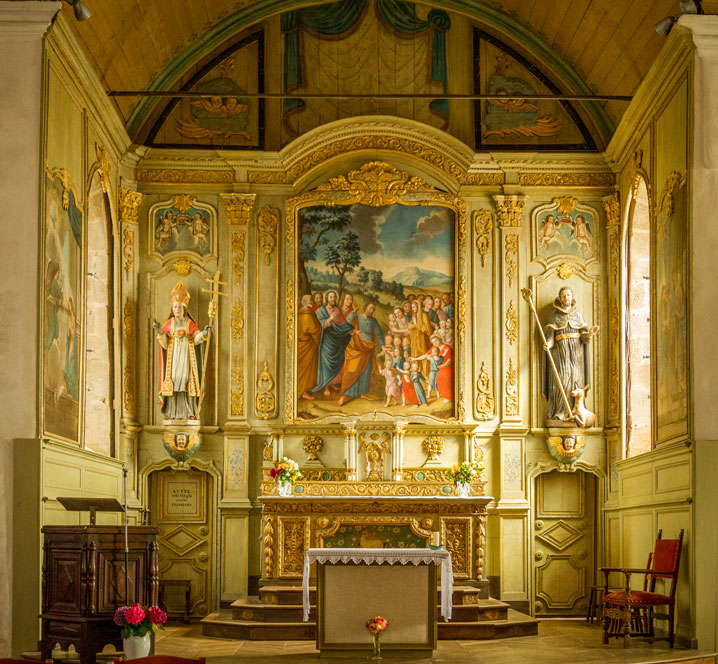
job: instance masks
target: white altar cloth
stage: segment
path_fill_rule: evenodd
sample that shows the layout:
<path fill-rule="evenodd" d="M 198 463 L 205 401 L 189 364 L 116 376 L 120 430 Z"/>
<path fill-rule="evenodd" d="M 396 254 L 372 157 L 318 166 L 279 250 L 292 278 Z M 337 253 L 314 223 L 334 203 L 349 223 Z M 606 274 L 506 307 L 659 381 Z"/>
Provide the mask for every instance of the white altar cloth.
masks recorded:
<path fill-rule="evenodd" d="M 441 565 L 441 614 L 447 622 L 452 618 L 453 575 L 450 552 L 443 550 L 415 549 L 363 548 L 310 548 L 305 553 L 303 575 L 303 618 L 305 622 L 309 619 L 310 606 L 309 589 L 309 577 L 311 564 L 315 562 L 322 564 L 351 563 L 371 565 L 396 564 L 407 565 L 432 564 Z"/>

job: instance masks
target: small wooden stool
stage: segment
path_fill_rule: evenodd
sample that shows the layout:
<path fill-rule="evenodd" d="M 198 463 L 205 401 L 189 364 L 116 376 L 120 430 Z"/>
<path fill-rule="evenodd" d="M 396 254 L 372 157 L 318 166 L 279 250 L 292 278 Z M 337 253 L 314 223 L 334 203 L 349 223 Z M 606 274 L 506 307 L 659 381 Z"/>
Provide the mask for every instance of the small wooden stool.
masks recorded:
<path fill-rule="evenodd" d="M 167 607 L 165 601 L 165 587 L 178 587 L 184 589 L 185 597 L 185 603 L 183 619 L 184 623 L 189 623 L 191 600 L 190 602 L 191 592 L 191 584 L 189 580 L 159 580 L 158 604 L 163 610 L 167 611 Z"/>

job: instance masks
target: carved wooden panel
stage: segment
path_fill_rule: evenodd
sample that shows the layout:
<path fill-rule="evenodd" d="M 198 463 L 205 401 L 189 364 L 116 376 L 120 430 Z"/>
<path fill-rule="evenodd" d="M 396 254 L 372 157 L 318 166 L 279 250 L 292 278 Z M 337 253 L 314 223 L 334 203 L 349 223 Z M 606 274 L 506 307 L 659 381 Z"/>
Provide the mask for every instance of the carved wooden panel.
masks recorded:
<path fill-rule="evenodd" d="M 471 568 L 472 532 L 471 519 L 468 517 L 458 517 L 456 518 L 446 518 L 441 520 L 442 541 L 445 549 L 449 551 L 451 555 L 454 578 L 471 578 Z"/>
<path fill-rule="evenodd" d="M 279 517 L 279 575 L 283 577 L 296 578 L 301 578 L 303 574 L 304 553 L 310 547 L 310 530 L 309 517 Z"/>

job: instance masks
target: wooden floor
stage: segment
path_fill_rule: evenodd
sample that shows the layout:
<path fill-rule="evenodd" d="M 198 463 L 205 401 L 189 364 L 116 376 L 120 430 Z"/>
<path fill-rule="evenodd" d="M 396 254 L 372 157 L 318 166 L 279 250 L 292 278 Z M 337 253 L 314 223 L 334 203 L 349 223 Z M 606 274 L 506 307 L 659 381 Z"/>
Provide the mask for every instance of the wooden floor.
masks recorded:
<path fill-rule="evenodd" d="M 715 654 L 677 648 L 669 649 L 666 642 L 648 643 L 635 639 L 630 649 L 624 649 L 621 643 L 613 639 L 607 647 L 601 644 L 601 630 L 597 625 L 590 626 L 581 620 L 544 620 L 539 624 L 539 635 L 490 641 L 440 641 L 432 659 L 410 660 L 398 657 L 384 658 L 384 662 L 431 662 L 435 664 L 493 663 L 502 664 L 578 664 L 582 662 L 640 663 L 667 662 L 681 662 L 685 664 L 716 664 Z M 311 641 L 274 641 L 270 642 L 236 641 L 203 637 L 199 625 L 171 626 L 156 635 L 156 653 L 192 657 L 205 656 L 210 664 L 232 664 L 236 662 L 279 663 L 283 662 L 301 664 L 319 661 L 319 654 Z M 366 659 L 342 660 L 342 664 L 372 661 Z"/>

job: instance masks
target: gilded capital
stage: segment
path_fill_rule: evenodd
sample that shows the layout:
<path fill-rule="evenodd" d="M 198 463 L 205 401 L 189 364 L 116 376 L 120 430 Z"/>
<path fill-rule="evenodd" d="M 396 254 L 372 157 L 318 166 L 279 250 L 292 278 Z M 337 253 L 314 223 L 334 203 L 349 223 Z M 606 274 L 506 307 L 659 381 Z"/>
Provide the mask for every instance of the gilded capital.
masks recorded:
<path fill-rule="evenodd" d="M 120 221 L 125 223 L 138 224 L 139 213 L 139 209 L 142 198 L 142 193 L 121 186 L 119 192 Z"/>
<path fill-rule="evenodd" d="M 494 197 L 496 208 L 496 212 L 500 227 L 520 227 L 525 204 L 525 197 L 514 195 L 510 196 L 496 195 Z"/>
<path fill-rule="evenodd" d="M 227 211 L 228 225 L 248 225 L 256 194 L 221 194 L 221 197 L 224 202 Z"/>
<path fill-rule="evenodd" d="M 606 229 L 618 226 L 620 223 L 620 204 L 618 192 L 614 192 L 613 194 L 603 197 L 602 202 L 606 216 Z"/>

